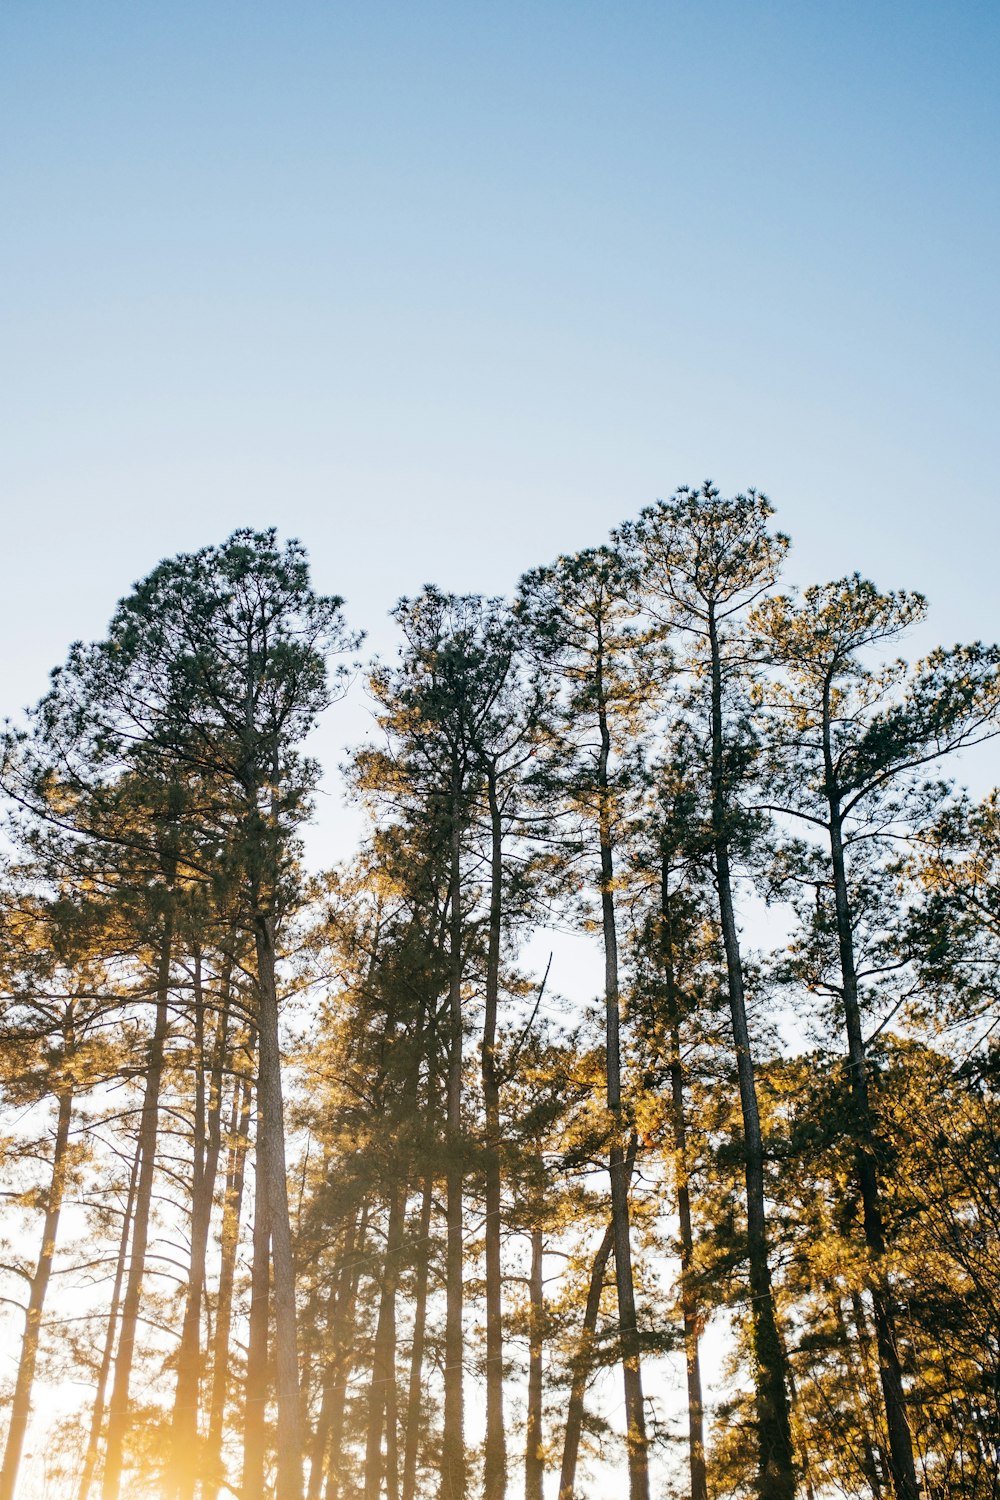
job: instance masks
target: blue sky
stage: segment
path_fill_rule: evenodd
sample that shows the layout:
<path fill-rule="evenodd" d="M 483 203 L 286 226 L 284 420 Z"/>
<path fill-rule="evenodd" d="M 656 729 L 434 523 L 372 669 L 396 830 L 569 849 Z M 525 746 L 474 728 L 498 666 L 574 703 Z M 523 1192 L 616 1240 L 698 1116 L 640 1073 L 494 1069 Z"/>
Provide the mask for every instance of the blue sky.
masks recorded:
<path fill-rule="evenodd" d="M 223 538 L 236 524 L 275 524 L 308 544 L 320 586 L 348 595 L 351 616 L 384 649 L 392 600 L 431 579 L 455 589 L 505 591 L 525 567 L 603 538 L 610 525 L 684 481 L 766 489 L 796 545 L 789 577 L 804 582 L 858 568 L 887 585 L 924 588 L 935 606 L 927 640 L 1000 634 L 995 601 L 997 546 L 1000 9 L 993 3 L 563 3 L 367 4 L 79 3 L 9 0 L 0 17 L 4 225 L 0 241 L 5 554 L 0 604 L 7 670 L 0 712 L 34 699 L 71 638 L 100 634 L 116 598 L 163 555 Z"/>

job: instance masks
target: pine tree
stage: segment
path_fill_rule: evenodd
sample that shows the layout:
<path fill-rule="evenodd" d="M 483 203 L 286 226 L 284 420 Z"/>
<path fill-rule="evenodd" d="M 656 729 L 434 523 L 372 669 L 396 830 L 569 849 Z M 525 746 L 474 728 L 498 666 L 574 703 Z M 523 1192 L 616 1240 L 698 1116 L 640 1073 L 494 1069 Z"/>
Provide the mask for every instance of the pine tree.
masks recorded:
<path fill-rule="evenodd" d="M 753 619 L 767 653 L 782 673 L 767 696 L 774 736 L 773 799 L 776 809 L 821 832 L 827 844 L 837 956 L 838 985 L 847 1041 L 847 1074 L 865 1240 L 872 1263 L 871 1292 L 896 1500 L 918 1500 L 919 1486 L 905 1399 L 892 1293 L 885 1267 L 887 1250 L 879 1164 L 881 1146 L 871 1101 L 862 1008 L 862 980 L 857 957 L 857 931 L 863 915 L 852 887 L 851 858 L 904 826 L 916 803 L 923 813 L 925 797 L 912 783 L 928 766 L 962 745 L 998 731 L 1000 703 L 999 655 L 978 645 L 937 653 L 911 675 L 901 662 L 879 670 L 867 665 L 863 654 L 898 637 L 925 609 L 920 595 L 882 594 L 856 575 L 829 585 L 807 589 L 799 609 L 784 597 L 760 603 Z"/>
<path fill-rule="evenodd" d="M 727 500 L 708 482 L 698 492 L 680 489 L 671 501 L 645 509 L 636 523 L 622 528 L 621 536 L 640 576 L 647 610 L 687 641 L 686 665 L 693 683 L 689 720 L 702 749 L 705 817 L 704 849 L 711 862 L 718 900 L 742 1110 L 751 1306 L 756 1384 L 760 1500 L 792 1500 L 796 1487 L 789 1414 L 788 1376 L 773 1297 L 764 1186 L 765 1157 L 756 1084 L 753 1046 L 747 1020 L 745 967 L 736 916 L 734 863 L 748 837 L 745 809 L 756 747 L 745 713 L 748 663 L 746 617 L 750 605 L 775 584 L 788 543 L 784 535 L 768 530 L 772 509 L 765 498 L 752 491 Z"/>

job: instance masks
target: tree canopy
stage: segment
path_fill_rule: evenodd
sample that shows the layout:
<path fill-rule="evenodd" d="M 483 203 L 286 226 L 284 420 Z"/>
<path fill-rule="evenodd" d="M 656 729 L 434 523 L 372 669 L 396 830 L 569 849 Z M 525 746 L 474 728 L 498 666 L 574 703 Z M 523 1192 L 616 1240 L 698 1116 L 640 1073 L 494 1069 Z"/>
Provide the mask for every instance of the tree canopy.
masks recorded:
<path fill-rule="evenodd" d="M 538 1500 L 608 1493 L 707 1500 L 998 1500 L 1000 1479 L 1000 792 L 978 800 L 956 781 L 957 753 L 1000 732 L 1000 648 L 978 642 L 933 650 L 912 665 L 894 653 L 929 610 L 921 595 L 851 576 L 793 591 L 781 579 L 789 543 L 760 491 L 725 498 L 709 482 L 647 507 L 595 546 L 529 569 L 506 600 L 425 588 L 394 606 L 398 657 L 359 667 L 360 637 L 341 598 L 316 594 L 303 546 L 254 529 L 161 563 L 117 605 L 104 640 L 72 644 L 36 707 L 2 736 L 6 847 L 0 879 L 0 1324 L 0 1498 L 239 1500 Z M 308 868 L 301 842 L 322 774 L 308 737 L 347 689 L 369 697 L 374 729 L 340 770 L 365 819 L 362 841 L 331 869 Z"/>

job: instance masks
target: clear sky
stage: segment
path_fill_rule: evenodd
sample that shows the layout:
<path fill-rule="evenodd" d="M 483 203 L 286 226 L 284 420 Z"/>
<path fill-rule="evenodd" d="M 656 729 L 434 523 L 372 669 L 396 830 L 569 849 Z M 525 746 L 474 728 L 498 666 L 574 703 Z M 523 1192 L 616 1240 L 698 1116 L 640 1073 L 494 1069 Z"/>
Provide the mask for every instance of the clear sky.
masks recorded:
<path fill-rule="evenodd" d="M 388 606 L 429 579 L 459 590 L 506 591 L 524 567 L 602 539 L 611 524 L 684 481 L 766 489 L 796 544 L 790 575 L 801 582 L 858 568 L 885 584 L 924 588 L 935 604 L 931 636 L 997 636 L 997 570 L 1000 5 L 990 2 L 565 0 L 355 3 L 7 0 L 0 13 L 3 177 L 0 244 L 4 676 L 0 713 L 36 699 L 72 637 L 100 635 L 116 598 L 163 555 L 223 538 L 236 524 L 274 524 L 308 543 L 319 586 L 348 596 L 351 616 L 384 649 Z"/>
<path fill-rule="evenodd" d="M 763 487 L 796 542 L 789 577 L 803 583 L 859 568 L 884 584 L 925 589 L 935 610 L 920 642 L 999 636 L 1000 4 L 991 0 L 315 0 L 4 0 L 0 8 L 0 495 L 2 499 L 0 716 L 36 699 L 71 638 L 100 636 L 116 599 L 164 555 L 223 539 L 237 524 L 275 525 L 309 545 L 318 586 L 347 595 L 352 619 L 382 651 L 392 646 L 385 611 L 429 579 L 456 590 L 507 591 L 525 567 L 603 539 L 610 525 L 683 482 Z M 338 812 L 334 773 L 312 848 L 325 861 L 344 853 L 354 825 Z M 364 720 L 359 694 L 323 730 L 322 752 L 331 769 Z M 564 991 L 575 969 L 562 949 L 553 987 Z M 592 987 L 593 964 L 579 960 L 576 978 Z"/>

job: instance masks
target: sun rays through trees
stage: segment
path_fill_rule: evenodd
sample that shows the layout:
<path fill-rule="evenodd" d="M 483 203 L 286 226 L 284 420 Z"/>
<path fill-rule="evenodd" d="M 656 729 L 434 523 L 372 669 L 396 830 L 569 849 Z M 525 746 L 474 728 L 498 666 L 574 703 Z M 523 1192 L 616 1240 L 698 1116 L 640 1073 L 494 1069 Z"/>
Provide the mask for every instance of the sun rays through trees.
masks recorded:
<path fill-rule="evenodd" d="M 937 650 L 912 666 L 895 655 L 926 601 L 852 576 L 791 593 L 781 581 L 788 544 L 759 492 L 725 498 L 709 483 L 648 507 L 600 545 L 526 572 L 509 600 L 424 589 L 394 606 L 399 654 L 365 668 L 344 601 L 314 592 L 303 547 L 259 530 L 163 562 L 117 606 L 103 641 L 73 644 L 37 706 L 2 738 L 7 847 L 0 879 L 0 1291 L 4 1336 L 1 1498 L 239 1500 L 568 1500 L 594 1494 L 802 1500 L 995 1500 L 1000 1493 L 1000 824 L 995 793 L 979 804 L 954 783 L 956 753 L 1000 732 L 1000 651 L 980 643 Z M 306 742 L 346 690 L 368 695 L 374 728 L 341 769 L 366 824 L 360 846 L 327 871 L 306 868 L 301 839 L 321 776 Z"/>

